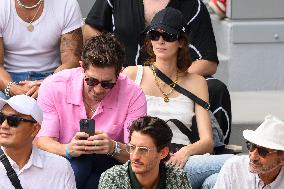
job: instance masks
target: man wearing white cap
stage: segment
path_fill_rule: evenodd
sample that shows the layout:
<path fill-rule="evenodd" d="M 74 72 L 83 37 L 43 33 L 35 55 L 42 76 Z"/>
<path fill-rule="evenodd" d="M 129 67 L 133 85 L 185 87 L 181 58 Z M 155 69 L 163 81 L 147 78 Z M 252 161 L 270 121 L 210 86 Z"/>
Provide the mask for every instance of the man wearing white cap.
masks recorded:
<path fill-rule="evenodd" d="M 32 142 L 40 129 L 40 124 L 42 123 L 43 117 L 42 111 L 33 98 L 25 95 L 17 95 L 12 97 L 8 100 L 0 99 L 0 169 L 0 189 L 25 188 L 33 189 L 44 188 L 57 188 L 64 189 L 62 188 L 71 189 L 76 188 L 75 177 L 70 164 L 65 158 L 41 150 L 33 146 Z"/>
<path fill-rule="evenodd" d="M 221 169 L 216 183 L 214 189 L 284 189 L 284 167 L 283 169 L 284 161 L 284 122 L 273 116 L 270 115 L 266 116 L 265 120 L 255 131 L 249 130 L 243 131 L 243 135 L 247 142 L 247 146 L 249 151 L 249 155 L 237 156 L 228 160 Z"/>

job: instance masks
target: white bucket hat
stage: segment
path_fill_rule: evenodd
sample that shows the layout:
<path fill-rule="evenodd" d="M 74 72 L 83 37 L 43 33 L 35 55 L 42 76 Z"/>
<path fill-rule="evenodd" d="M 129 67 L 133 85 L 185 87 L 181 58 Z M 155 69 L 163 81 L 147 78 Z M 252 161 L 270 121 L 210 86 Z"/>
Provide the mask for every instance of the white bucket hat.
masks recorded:
<path fill-rule="evenodd" d="M 251 130 L 244 130 L 243 133 L 244 138 L 250 142 L 254 143 L 255 144 L 266 148 L 284 151 L 284 122 L 279 119 L 278 118 L 271 115 L 267 115 L 269 116 L 266 116 L 264 121 L 255 131 Z"/>
<path fill-rule="evenodd" d="M 10 98 L 11 99 L 5 100 L 0 98 L 0 110 L 1 108 L 1 111 L 5 104 L 9 104 L 14 110 L 22 114 L 29 115 L 35 119 L 39 124 L 41 124 L 43 119 L 43 113 L 41 109 L 38 105 L 35 99 L 29 96 L 25 95 L 16 95 Z"/>

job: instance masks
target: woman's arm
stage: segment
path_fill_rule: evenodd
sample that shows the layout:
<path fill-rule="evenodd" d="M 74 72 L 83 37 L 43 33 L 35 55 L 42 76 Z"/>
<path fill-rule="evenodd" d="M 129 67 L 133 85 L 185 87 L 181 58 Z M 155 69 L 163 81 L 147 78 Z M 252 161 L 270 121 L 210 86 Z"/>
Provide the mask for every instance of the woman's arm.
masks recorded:
<path fill-rule="evenodd" d="M 195 103 L 195 110 L 197 126 L 200 140 L 194 143 L 188 145 L 182 148 L 177 152 L 171 156 L 170 160 L 167 162 L 173 164 L 182 168 L 185 164 L 187 161 L 189 156 L 194 155 L 200 154 L 211 153 L 213 152 L 213 144 L 212 129 L 210 119 L 209 112 L 199 105 Z M 206 81 L 203 77 L 193 74 L 191 80 L 190 85 L 191 87 L 187 88 L 189 90 L 194 94 L 208 103 L 209 99 L 208 90 Z M 193 85 L 195 87 L 193 88 L 192 88 Z"/>

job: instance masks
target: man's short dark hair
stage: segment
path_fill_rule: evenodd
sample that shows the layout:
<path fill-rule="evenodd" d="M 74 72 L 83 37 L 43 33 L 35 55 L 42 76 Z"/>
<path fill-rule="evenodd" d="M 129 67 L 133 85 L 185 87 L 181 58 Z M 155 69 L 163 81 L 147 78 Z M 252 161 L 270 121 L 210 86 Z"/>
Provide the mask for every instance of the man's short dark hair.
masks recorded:
<path fill-rule="evenodd" d="M 143 134 L 148 135 L 152 138 L 156 146 L 158 152 L 165 147 L 169 147 L 170 149 L 170 145 L 173 135 L 173 134 L 170 128 L 165 121 L 159 118 L 155 117 L 147 116 L 145 116 L 140 118 L 133 122 L 131 126 L 129 128 L 129 134 L 130 132 L 129 139 L 130 142 L 131 138 L 131 137 L 134 131 L 139 132 Z"/>
<path fill-rule="evenodd" d="M 90 64 L 95 67 L 105 68 L 106 67 L 113 67 L 115 68 L 116 76 L 118 76 L 122 69 L 122 67 L 126 59 L 125 54 L 124 48 L 118 40 L 113 34 L 109 33 L 104 33 L 104 34 L 94 37 L 90 38 L 85 44 L 83 48 L 82 55 L 82 60 L 83 64 L 82 66 L 84 70 L 88 69 Z"/>

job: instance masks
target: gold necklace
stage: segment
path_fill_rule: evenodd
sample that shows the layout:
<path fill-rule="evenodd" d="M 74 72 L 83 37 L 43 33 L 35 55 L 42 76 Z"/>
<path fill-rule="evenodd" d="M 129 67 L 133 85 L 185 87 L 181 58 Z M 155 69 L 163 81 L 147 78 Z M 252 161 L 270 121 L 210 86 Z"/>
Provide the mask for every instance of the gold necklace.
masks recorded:
<path fill-rule="evenodd" d="M 29 32 L 33 32 L 34 28 L 33 24 L 31 24 L 35 21 L 34 20 L 38 13 L 41 7 L 42 3 L 41 2 L 33 18 L 30 20 L 28 25 L 27 28 Z M 44 1 L 39 1 L 42 2 Z"/>
<path fill-rule="evenodd" d="M 163 91 L 161 87 L 160 88 L 160 83 L 157 77 L 157 75 L 154 67 L 153 65 L 151 66 L 155 80 L 156 85 L 159 89 L 163 96 L 164 102 L 167 102 L 165 103 L 169 102 L 169 98 L 168 96 L 173 93 L 175 87 L 178 81 L 178 71 L 177 69 L 176 75 L 176 79 L 169 85 L 171 88 L 172 89 L 168 92 L 167 93 Z"/>
<path fill-rule="evenodd" d="M 93 114 L 94 114 L 96 110 L 92 109 L 86 101 L 85 102 L 85 103 L 89 109 L 90 109 Z"/>
<path fill-rule="evenodd" d="M 23 8 L 28 9 L 33 9 L 40 5 L 41 1 L 42 1 L 44 0 L 40 0 L 35 4 L 31 6 L 24 5 L 20 0 L 17 0 L 18 5 Z"/>

